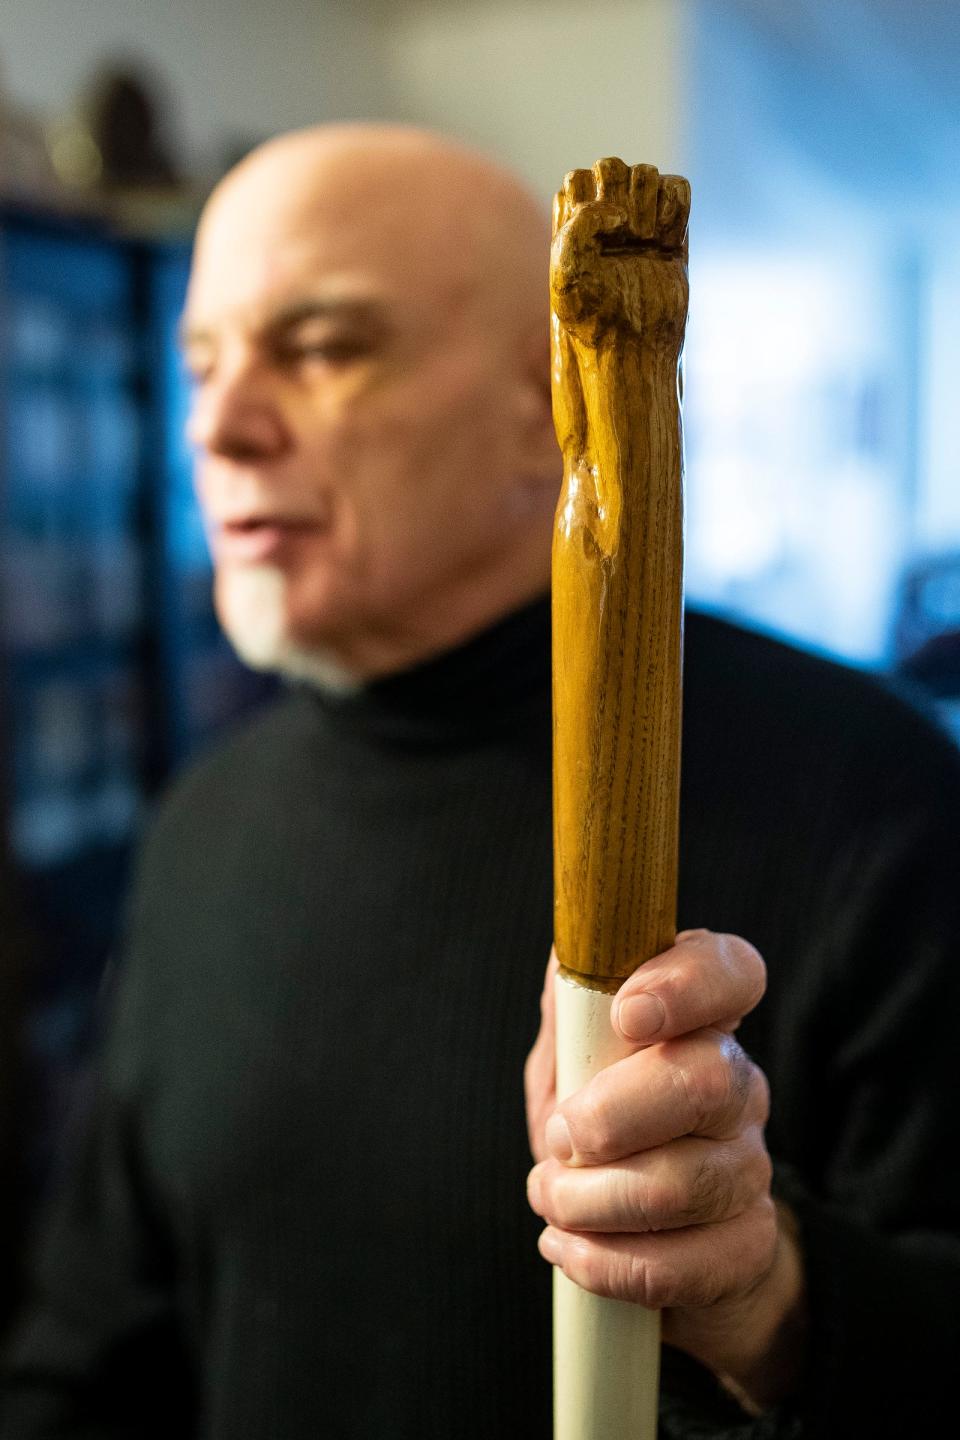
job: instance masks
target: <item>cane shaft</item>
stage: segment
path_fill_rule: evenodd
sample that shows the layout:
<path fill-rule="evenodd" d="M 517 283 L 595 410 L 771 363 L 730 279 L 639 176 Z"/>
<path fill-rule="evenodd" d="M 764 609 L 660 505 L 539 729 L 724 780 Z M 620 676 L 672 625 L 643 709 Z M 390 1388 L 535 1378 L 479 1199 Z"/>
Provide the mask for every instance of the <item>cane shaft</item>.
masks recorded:
<path fill-rule="evenodd" d="M 644 1440 L 655 1435 L 659 1370 L 660 1332 L 659 1315 L 627 1302 L 605 1299 L 581 1289 L 558 1270 L 554 1272 L 554 1440 Z M 558 1098 L 579 1089 L 597 1069 L 619 1058 L 623 1051 L 610 1024 L 611 996 L 561 975 L 555 980 L 558 1060 Z"/>

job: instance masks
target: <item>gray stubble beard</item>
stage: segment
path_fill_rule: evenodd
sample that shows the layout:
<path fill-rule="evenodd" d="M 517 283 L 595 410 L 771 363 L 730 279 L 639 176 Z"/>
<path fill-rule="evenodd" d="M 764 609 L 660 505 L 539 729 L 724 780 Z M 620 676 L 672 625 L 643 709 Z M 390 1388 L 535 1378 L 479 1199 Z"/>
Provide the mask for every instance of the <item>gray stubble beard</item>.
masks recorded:
<path fill-rule="evenodd" d="M 288 679 L 303 682 L 325 692 L 341 695 L 356 693 L 363 689 L 363 682 L 349 672 L 327 652 L 318 648 L 302 646 L 290 637 L 286 627 L 285 578 L 280 568 L 265 564 L 232 569 L 217 578 L 221 625 L 238 656 L 250 668 L 260 672 L 278 674 Z"/>

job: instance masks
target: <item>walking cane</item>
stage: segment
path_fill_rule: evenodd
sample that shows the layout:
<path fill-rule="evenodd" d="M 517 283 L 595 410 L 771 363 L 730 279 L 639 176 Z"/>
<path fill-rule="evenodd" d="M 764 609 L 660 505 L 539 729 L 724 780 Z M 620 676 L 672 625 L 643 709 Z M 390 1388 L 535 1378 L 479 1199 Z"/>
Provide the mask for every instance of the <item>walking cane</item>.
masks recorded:
<path fill-rule="evenodd" d="M 687 308 L 687 222 L 690 188 L 685 180 L 611 158 L 567 175 L 556 199 L 550 273 L 554 420 L 564 459 L 564 481 L 557 512 L 553 554 L 554 833 L 558 1099 L 563 1098 L 626 1052 L 609 1025 L 611 1001 L 619 984 L 638 964 L 671 946 L 675 937 L 682 628 L 682 445 L 678 372 Z M 660 1317 L 640 1306 L 587 1294 L 555 1270 L 554 1311 L 555 1440 L 652 1440 L 656 1433 Z"/>

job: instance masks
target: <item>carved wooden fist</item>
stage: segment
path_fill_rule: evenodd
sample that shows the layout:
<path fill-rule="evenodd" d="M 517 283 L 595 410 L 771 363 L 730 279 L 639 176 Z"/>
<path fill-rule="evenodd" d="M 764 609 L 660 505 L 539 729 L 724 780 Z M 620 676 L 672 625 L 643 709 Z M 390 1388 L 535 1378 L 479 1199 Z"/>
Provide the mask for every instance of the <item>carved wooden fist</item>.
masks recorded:
<path fill-rule="evenodd" d="M 627 166 L 620 158 L 599 159 L 592 169 L 570 171 L 555 199 L 550 278 L 552 308 L 557 319 L 576 339 L 596 346 L 611 328 L 632 332 L 645 345 L 680 350 L 687 310 L 687 226 L 690 202 L 690 184 L 680 176 L 660 175 L 655 166 Z"/>

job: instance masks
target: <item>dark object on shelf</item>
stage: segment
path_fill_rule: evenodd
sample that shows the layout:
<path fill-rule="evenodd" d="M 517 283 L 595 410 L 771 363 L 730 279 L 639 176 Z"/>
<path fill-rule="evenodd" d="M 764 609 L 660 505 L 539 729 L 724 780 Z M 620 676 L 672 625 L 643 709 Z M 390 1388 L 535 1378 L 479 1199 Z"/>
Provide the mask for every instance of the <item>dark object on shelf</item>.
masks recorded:
<path fill-rule="evenodd" d="M 936 697 L 960 696 L 960 628 L 933 637 L 903 663 L 901 673 L 923 685 Z"/>
<path fill-rule="evenodd" d="M 139 62 L 110 65 L 98 73 L 76 104 L 47 126 L 46 141 L 50 166 L 60 193 L 53 203 L 59 208 L 107 221 L 128 236 L 138 234 L 149 240 L 164 234 L 174 238 L 193 230 L 202 194 L 189 182 L 176 158 L 177 149 L 171 119 L 173 112 L 159 80 L 145 71 Z"/>
<path fill-rule="evenodd" d="M 100 184 L 106 187 L 175 186 L 183 179 L 171 155 L 163 104 L 153 81 L 144 74 L 131 69 L 107 69 L 96 81 L 85 109 L 90 133 L 101 157 L 102 169 Z"/>
<path fill-rule="evenodd" d="M 903 576 L 893 638 L 895 664 L 901 672 L 913 675 L 932 687 L 939 687 L 940 693 L 960 693 L 960 663 L 957 658 L 960 641 L 960 551 L 950 551 L 924 557 L 910 565 Z"/>
<path fill-rule="evenodd" d="M 922 688 L 930 696 L 948 729 L 960 740 L 960 550 L 927 557 L 914 563 L 906 572 L 901 585 L 901 597 L 894 628 L 894 661 L 897 674 Z"/>

